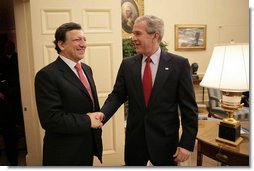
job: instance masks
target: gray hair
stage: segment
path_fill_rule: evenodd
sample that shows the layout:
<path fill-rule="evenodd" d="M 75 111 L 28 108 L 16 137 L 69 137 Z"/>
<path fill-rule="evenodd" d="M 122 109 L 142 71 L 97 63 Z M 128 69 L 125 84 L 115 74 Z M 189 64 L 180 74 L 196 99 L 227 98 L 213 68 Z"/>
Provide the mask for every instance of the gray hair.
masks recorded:
<path fill-rule="evenodd" d="M 158 42 L 160 43 L 163 37 L 164 33 L 164 24 L 163 20 L 155 16 L 150 15 L 146 15 L 144 16 L 139 16 L 135 21 L 135 23 L 142 22 L 142 21 L 146 21 L 147 25 L 146 31 L 148 34 L 152 34 L 156 32 L 160 33 L 159 34 L 159 37 Z"/>

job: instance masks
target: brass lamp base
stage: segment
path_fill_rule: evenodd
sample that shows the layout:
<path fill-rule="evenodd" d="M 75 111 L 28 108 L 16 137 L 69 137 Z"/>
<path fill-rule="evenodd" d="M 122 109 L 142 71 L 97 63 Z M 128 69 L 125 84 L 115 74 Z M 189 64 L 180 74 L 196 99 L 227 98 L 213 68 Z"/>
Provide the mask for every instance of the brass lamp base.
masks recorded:
<path fill-rule="evenodd" d="M 226 119 L 220 122 L 219 129 L 219 137 L 216 138 L 216 140 L 232 145 L 236 146 L 240 144 L 241 143 L 243 139 L 240 136 L 240 132 L 241 126 L 239 122 L 237 122 L 229 123 L 227 119 L 229 119 L 230 118 L 226 118 Z M 232 119 L 231 117 L 230 119 Z"/>
<path fill-rule="evenodd" d="M 216 140 L 230 145 L 237 146 L 244 140 L 242 139 L 244 138 L 240 137 L 235 141 L 231 141 L 218 137 L 217 136 Z"/>
<path fill-rule="evenodd" d="M 244 105 L 242 104 L 240 104 L 241 96 L 242 93 L 240 92 L 232 92 L 222 91 L 223 95 L 222 94 L 222 99 L 220 103 L 220 106 L 227 112 L 228 116 L 229 117 L 222 119 L 224 120 L 220 122 L 219 129 L 219 135 L 217 139 L 216 137 L 216 140 L 232 145 L 236 146 L 240 144 L 241 143 L 243 139 L 240 136 L 240 131 L 241 127 L 240 122 L 235 119 L 234 118 L 234 112 L 239 109 Z"/>

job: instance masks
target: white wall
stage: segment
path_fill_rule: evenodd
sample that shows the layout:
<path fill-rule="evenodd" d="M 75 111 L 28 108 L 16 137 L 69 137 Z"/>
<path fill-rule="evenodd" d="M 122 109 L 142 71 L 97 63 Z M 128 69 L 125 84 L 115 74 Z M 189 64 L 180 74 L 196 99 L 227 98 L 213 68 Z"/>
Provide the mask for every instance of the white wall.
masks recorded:
<path fill-rule="evenodd" d="M 234 39 L 236 43 L 249 42 L 249 4 L 248 0 L 157 0 L 159 1 L 151 0 L 144 0 L 144 14 L 155 15 L 163 19 L 165 24 L 165 32 L 163 40 L 169 44 L 168 48 L 170 52 L 175 53 L 188 58 L 190 63 L 197 62 L 199 66 L 198 74 L 203 75 L 205 72 L 208 65 L 213 48 L 214 45 L 220 43 L 228 43 L 232 39 Z M 207 46 L 206 50 L 198 51 L 174 51 L 174 24 L 207 24 Z"/>

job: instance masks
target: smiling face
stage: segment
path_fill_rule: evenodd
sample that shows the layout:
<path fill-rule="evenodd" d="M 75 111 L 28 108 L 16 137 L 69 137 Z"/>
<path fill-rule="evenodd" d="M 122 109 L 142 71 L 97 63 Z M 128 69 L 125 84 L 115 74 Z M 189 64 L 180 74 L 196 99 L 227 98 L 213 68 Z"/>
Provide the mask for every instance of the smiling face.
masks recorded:
<path fill-rule="evenodd" d="M 150 56 L 159 48 L 158 37 L 159 36 L 157 32 L 153 33 L 149 33 L 146 31 L 146 27 L 147 27 L 146 21 L 142 21 L 134 24 L 132 32 L 132 38 L 134 45 L 135 43 L 136 52 L 140 54 L 143 54 L 147 56 Z"/>
<path fill-rule="evenodd" d="M 58 45 L 61 50 L 60 55 L 61 55 L 75 62 L 77 62 L 84 58 L 85 51 L 86 47 L 86 38 L 82 30 L 72 30 L 66 32 L 66 38 L 65 42 L 61 41 L 58 41 Z"/>

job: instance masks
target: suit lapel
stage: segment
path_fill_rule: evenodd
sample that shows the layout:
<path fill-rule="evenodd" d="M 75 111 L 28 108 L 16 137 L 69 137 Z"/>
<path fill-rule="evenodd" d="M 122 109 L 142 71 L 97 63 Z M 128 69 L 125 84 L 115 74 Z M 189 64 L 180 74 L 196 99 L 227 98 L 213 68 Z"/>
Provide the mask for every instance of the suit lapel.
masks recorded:
<path fill-rule="evenodd" d="M 173 69 L 171 57 L 166 55 L 166 53 L 162 51 L 161 54 L 158 68 L 154 84 L 152 90 L 152 91 L 150 99 L 149 104 L 148 106 L 154 103 L 156 99 L 158 92 L 159 91 L 162 89 L 165 82 L 169 77 L 170 74 L 172 74 L 172 71 Z"/>
<path fill-rule="evenodd" d="M 97 95 L 96 97 L 97 94 L 96 89 L 92 76 L 93 75 L 89 72 L 88 67 L 87 67 L 83 64 L 82 63 L 82 68 L 85 74 L 90 85 L 91 90 L 95 100 L 96 98 L 97 100 Z M 88 91 L 86 90 L 87 95 L 89 95 Z"/>
<path fill-rule="evenodd" d="M 63 73 L 63 77 L 72 84 L 76 87 L 80 89 L 83 92 L 89 97 L 90 97 L 89 94 L 86 89 L 83 85 L 79 79 L 67 64 L 63 61 L 62 60 L 62 59 L 58 57 L 57 61 L 56 59 L 56 64 L 59 70 Z"/>
<path fill-rule="evenodd" d="M 133 79 L 134 83 L 133 81 L 135 87 L 136 93 L 138 97 L 136 98 L 141 99 L 142 99 L 143 106 L 144 104 L 145 106 L 145 102 L 143 93 L 141 73 L 142 56 L 141 54 L 139 55 L 137 55 L 134 59 L 135 61 L 132 68 Z"/>

